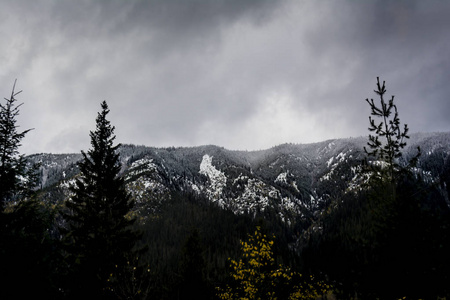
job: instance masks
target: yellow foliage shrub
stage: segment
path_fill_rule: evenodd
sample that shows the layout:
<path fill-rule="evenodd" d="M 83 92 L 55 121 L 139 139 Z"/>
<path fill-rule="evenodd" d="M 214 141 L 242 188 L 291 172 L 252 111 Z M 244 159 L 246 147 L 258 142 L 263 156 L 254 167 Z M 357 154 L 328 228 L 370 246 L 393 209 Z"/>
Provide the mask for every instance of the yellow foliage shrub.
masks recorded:
<path fill-rule="evenodd" d="M 223 288 L 217 288 L 219 298 L 224 300 L 233 299 L 251 300 L 255 299 L 288 299 L 292 300 L 297 299 L 315 299 L 330 292 L 332 287 L 320 281 L 316 281 L 313 276 L 305 278 L 300 274 L 291 270 L 287 267 L 280 265 L 276 265 L 272 250 L 274 237 L 268 237 L 260 232 L 262 228 L 258 227 L 253 235 L 249 235 L 248 241 L 241 241 L 241 246 L 242 254 L 240 259 L 236 260 L 230 259 L 231 278 L 233 279 L 233 283 Z"/>

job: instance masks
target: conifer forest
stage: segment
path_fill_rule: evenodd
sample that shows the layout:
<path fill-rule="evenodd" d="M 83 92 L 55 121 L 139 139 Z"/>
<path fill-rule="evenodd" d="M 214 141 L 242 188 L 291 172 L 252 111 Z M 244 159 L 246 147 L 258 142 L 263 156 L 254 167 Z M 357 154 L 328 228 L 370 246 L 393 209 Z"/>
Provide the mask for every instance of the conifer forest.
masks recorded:
<path fill-rule="evenodd" d="M 366 137 L 332 140 L 311 144 L 285 144 L 258 151 L 232 151 L 215 146 L 156 148 L 116 143 L 115 127 L 109 119 L 110 108 L 105 100 L 100 104 L 94 127 L 89 133 L 91 148 L 72 154 L 35 154 L 26 156 L 20 153 L 21 143 L 32 129 L 22 130 L 18 121 L 23 96 L 14 84 L 11 93 L 0 103 L 0 270 L 1 274 L 0 299 L 450 299 L 450 133 L 409 133 L 410 128 L 400 120 L 401 109 L 387 93 L 385 82 L 377 78 L 374 93 L 368 90 L 367 107 L 367 123 L 357 125 L 368 128 Z"/>

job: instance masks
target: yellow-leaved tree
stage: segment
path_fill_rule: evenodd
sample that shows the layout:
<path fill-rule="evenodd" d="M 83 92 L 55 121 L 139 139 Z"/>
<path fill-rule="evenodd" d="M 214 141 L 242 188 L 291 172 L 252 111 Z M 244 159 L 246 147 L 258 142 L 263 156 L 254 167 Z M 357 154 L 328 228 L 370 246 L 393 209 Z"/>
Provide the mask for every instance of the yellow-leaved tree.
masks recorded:
<path fill-rule="evenodd" d="M 231 277 L 231 282 L 223 288 L 217 288 L 219 298 L 224 300 L 239 299 L 246 299 L 250 300 L 257 299 L 314 299 L 331 293 L 332 287 L 321 281 L 316 281 L 313 276 L 303 276 L 300 273 L 293 271 L 288 267 L 281 265 L 277 265 L 273 256 L 273 244 L 274 236 L 269 237 L 261 232 L 261 228 L 257 227 L 254 235 L 249 235 L 248 241 L 241 241 L 241 247 L 242 253 L 241 257 L 237 260 L 230 259 Z"/>

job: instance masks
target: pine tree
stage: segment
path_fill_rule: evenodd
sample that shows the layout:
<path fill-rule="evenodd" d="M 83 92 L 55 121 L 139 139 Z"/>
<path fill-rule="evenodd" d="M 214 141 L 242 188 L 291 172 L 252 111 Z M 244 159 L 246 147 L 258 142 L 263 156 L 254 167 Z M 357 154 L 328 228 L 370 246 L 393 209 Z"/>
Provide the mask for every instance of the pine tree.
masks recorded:
<path fill-rule="evenodd" d="M 376 105 L 373 99 L 366 99 L 366 102 L 370 105 L 371 111 L 369 118 L 370 125 L 368 129 L 376 134 L 369 134 L 369 143 L 368 141 L 369 150 L 364 146 L 364 150 L 369 157 L 373 157 L 386 166 L 379 168 L 369 168 L 373 175 L 379 175 L 377 179 L 386 179 L 388 183 L 395 185 L 399 175 L 408 169 L 400 166 L 398 162 L 402 155 L 402 150 L 406 145 L 406 140 L 409 139 L 408 133 L 409 129 L 406 123 L 402 131 L 397 107 L 394 103 L 394 95 L 387 103 L 384 99 L 384 94 L 386 93 L 385 80 L 381 86 L 379 78 L 377 76 L 377 90 L 373 90 L 380 98 L 380 106 Z M 410 160 L 408 167 L 414 165 L 420 155 L 420 148 L 418 148 L 418 153 L 414 158 Z M 372 116 L 383 119 L 377 124 Z M 366 160 L 364 165 L 368 165 Z"/>
<path fill-rule="evenodd" d="M 71 189 L 74 195 L 66 204 L 70 212 L 65 215 L 68 225 L 66 240 L 68 244 L 68 250 L 72 263 L 71 269 L 75 270 L 74 289 L 83 295 L 101 295 L 105 292 L 110 275 L 117 270 L 117 266 L 125 265 L 127 256 L 133 248 L 138 236 L 131 228 L 134 220 L 126 217 L 134 205 L 125 189 L 124 178 L 119 175 L 121 167 L 117 150 L 120 144 L 113 146 L 115 128 L 106 118 L 109 111 L 107 104 L 104 100 L 101 104 L 102 111 L 98 115 L 96 121 L 96 130 L 90 133 L 92 148 L 86 153 L 82 150 L 83 160 L 79 163 L 80 175 Z"/>
<path fill-rule="evenodd" d="M 18 149 L 21 145 L 20 142 L 31 129 L 19 132 L 16 118 L 19 114 L 19 109 L 22 104 L 16 105 L 16 96 L 23 91 L 16 92 L 15 89 L 16 82 L 15 80 L 10 98 L 5 98 L 6 104 L 0 104 L 0 209 L 3 209 L 5 204 L 11 201 L 19 198 L 23 196 L 27 196 L 35 182 L 36 177 L 33 173 L 34 169 L 28 169 L 26 165 L 26 160 L 23 155 L 19 155 Z"/>
<path fill-rule="evenodd" d="M 377 89 L 375 93 L 380 97 L 380 106 L 376 105 L 373 99 L 365 100 L 370 106 L 371 111 L 369 131 L 374 134 L 369 134 L 368 148 L 363 148 L 368 156 L 376 160 L 370 163 L 366 159 L 363 164 L 370 175 L 370 188 L 367 194 L 367 206 L 364 214 L 362 236 L 373 245 L 371 250 L 372 254 L 366 257 L 372 272 L 366 275 L 369 282 L 383 286 L 377 293 L 388 293 L 392 296 L 395 290 L 401 291 L 400 286 L 390 286 L 394 278 L 403 278 L 404 282 L 410 283 L 412 279 L 416 280 L 417 276 L 413 276 L 411 270 L 405 271 L 409 265 L 413 265 L 420 256 L 415 256 L 415 249 L 418 244 L 417 240 L 421 238 L 425 241 L 425 236 L 421 236 L 420 230 L 413 230 L 417 222 L 425 215 L 421 208 L 423 201 L 417 188 L 422 184 L 419 179 L 415 179 L 411 172 L 411 167 L 415 166 L 421 154 L 420 147 L 417 148 L 417 154 L 406 163 L 401 161 L 403 157 L 402 149 L 406 148 L 409 130 L 407 125 L 401 126 L 397 107 L 394 103 L 394 95 L 386 102 L 384 98 L 386 92 L 385 81 L 382 85 L 377 76 Z M 378 124 L 374 118 L 381 119 Z M 429 224 L 421 224 L 421 227 L 425 227 Z M 389 268 L 388 274 L 382 274 Z M 417 270 L 418 266 L 412 268 Z"/>

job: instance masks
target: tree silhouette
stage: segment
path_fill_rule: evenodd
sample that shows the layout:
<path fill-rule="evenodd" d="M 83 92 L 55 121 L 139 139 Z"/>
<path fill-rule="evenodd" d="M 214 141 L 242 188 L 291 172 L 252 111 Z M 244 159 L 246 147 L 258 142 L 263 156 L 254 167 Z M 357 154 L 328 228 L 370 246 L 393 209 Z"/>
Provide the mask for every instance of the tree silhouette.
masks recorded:
<path fill-rule="evenodd" d="M 125 189 L 124 179 L 120 175 L 120 168 L 119 155 L 115 152 L 120 145 L 114 146 L 114 128 L 106 118 L 109 111 L 107 104 L 104 100 L 101 104 L 102 111 L 98 114 L 96 121 L 96 130 L 90 133 L 92 148 L 86 153 L 82 151 L 83 158 L 79 165 L 80 173 L 71 189 L 74 195 L 66 204 L 69 211 L 65 216 L 68 223 L 66 239 L 71 264 L 70 268 L 74 270 L 72 291 L 79 297 L 84 295 L 99 296 L 106 293 L 108 280 L 111 274 L 118 271 L 116 266 L 126 265 L 126 254 L 131 251 L 138 237 L 137 233 L 130 228 L 135 221 L 126 217 L 134 205 Z"/>
<path fill-rule="evenodd" d="M 381 86 L 379 77 L 377 77 L 377 90 L 373 90 L 380 98 L 380 106 L 376 105 L 373 99 L 365 99 L 370 106 L 371 114 L 369 118 L 370 125 L 368 130 L 375 135 L 369 134 L 368 149 L 364 146 L 364 150 L 369 157 L 373 157 L 381 163 L 386 165 L 380 167 L 370 168 L 374 175 L 378 176 L 378 179 L 385 179 L 394 186 L 398 176 L 407 169 L 399 165 L 399 160 L 402 156 L 402 150 L 406 145 L 406 139 L 409 139 L 408 133 L 409 129 L 406 123 L 402 130 L 397 107 L 394 103 L 394 95 L 387 103 L 384 99 L 384 94 L 386 93 L 385 80 Z M 418 154 L 410 161 L 410 165 L 415 164 L 420 154 L 420 148 L 418 148 Z M 372 116 L 382 119 L 376 124 L 376 120 Z M 366 165 L 368 165 L 366 160 Z"/>
<path fill-rule="evenodd" d="M 15 81 L 9 98 L 4 98 L 6 103 L 0 105 L 0 206 L 2 210 L 5 204 L 10 201 L 28 195 L 36 181 L 36 177 L 34 174 L 34 169 L 29 169 L 26 165 L 26 160 L 23 155 L 19 155 L 18 149 L 21 145 L 20 142 L 31 129 L 20 132 L 16 123 L 16 119 L 20 111 L 19 109 L 22 104 L 17 105 L 17 101 L 16 96 L 23 91 L 16 92 L 15 89 L 16 81 Z"/>
<path fill-rule="evenodd" d="M 0 269 L 5 274 L 0 291 L 0 299 L 28 298 L 31 294 L 35 296 L 48 296 L 55 291 L 51 283 L 51 278 L 54 274 L 52 269 L 51 258 L 54 253 L 53 243 L 49 235 L 49 229 L 53 220 L 53 216 L 49 214 L 44 205 L 34 198 L 34 188 L 37 182 L 37 164 L 29 166 L 25 157 L 19 153 L 20 142 L 31 129 L 18 131 L 17 118 L 21 104 L 17 104 L 16 96 L 23 91 L 15 91 L 16 81 L 15 81 L 9 98 L 3 98 L 6 102 L 0 104 Z M 22 289 L 25 281 L 28 289 Z"/>

